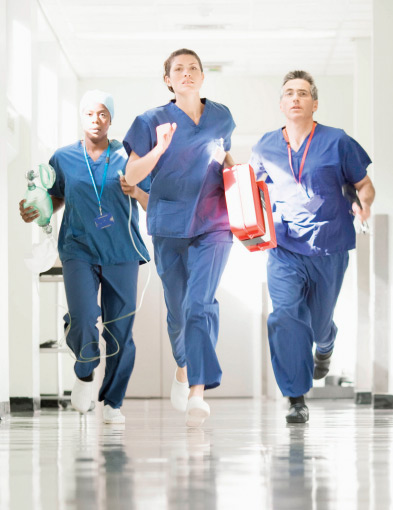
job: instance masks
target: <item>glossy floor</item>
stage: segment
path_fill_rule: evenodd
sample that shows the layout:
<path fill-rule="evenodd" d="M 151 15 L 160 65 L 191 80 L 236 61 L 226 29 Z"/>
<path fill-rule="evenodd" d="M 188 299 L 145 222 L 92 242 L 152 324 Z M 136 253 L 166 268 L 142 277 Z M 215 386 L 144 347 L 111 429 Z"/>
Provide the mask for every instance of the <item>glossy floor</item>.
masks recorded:
<path fill-rule="evenodd" d="M 31 415 L 20 414 L 0 423 L 0 510 L 19 510 L 96 509 L 159 510 L 163 509 L 202 510 L 260 509 L 267 510 L 393 510 L 393 411 L 357 406 L 350 400 L 332 401 L 314 401 L 310 403 L 310 422 L 305 425 L 285 425 L 286 403 L 244 399 L 210 399 L 212 416 L 202 429 L 185 429 L 183 416 L 172 410 L 168 400 L 127 400 L 123 407 L 127 420 L 126 425 L 102 425 L 100 407 L 83 419 L 74 411 L 47 410 Z"/>

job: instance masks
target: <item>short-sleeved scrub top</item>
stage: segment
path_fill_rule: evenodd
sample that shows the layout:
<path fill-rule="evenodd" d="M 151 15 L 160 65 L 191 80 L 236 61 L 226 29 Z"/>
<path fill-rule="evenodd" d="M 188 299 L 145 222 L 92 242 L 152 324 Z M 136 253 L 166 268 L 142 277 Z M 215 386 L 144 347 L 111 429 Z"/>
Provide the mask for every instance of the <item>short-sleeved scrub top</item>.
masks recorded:
<path fill-rule="evenodd" d="M 124 172 L 128 157 L 121 143 L 113 139 L 110 143 L 109 163 L 106 180 L 101 198 L 102 212 L 112 214 L 114 221 L 113 225 L 102 229 L 96 227 L 95 220 L 100 214 L 97 198 L 85 159 L 83 145 L 80 141 L 57 150 L 51 158 L 50 163 L 56 173 L 56 180 L 49 192 L 52 196 L 65 199 L 65 207 L 58 242 L 58 246 L 60 258 L 63 262 L 68 260 L 75 259 L 83 260 L 95 265 L 112 265 L 139 260 L 143 263 L 143 259 L 133 247 L 128 228 L 129 212 L 129 199 L 122 191 L 119 180 L 118 170 Z M 136 247 L 147 261 L 149 256 L 140 234 L 138 223 L 138 209 L 136 200 L 132 198 L 132 234 Z M 87 156 L 99 195 L 101 189 L 107 154 L 106 149 L 95 163 L 88 154 Z M 144 181 L 138 186 L 147 191 L 146 182 Z"/>
<path fill-rule="evenodd" d="M 205 106 L 198 125 L 172 101 L 163 106 L 152 109 L 137 117 L 127 133 L 123 143 L 129 155 L 132 151 L 142 158 L 157 144 L 156 127 L 161 124 L 176 123 L 177 127 L 169 147 L 161 157 L 150 175 L 151 183 L 147 214 L 148 233 L 154 236 L 188 238 L 214 231 L 230 230 L 223 186 L 222 166 L 213 159 L 216 148 L 222 144 L 225 151 L 229 151 L 231 144 L 230 138 L 235 126 L 231 113 L 226 106 L 206 99 L 201 99 Z"/>
<path fill-rule="evenodd" d="M 300 183 L 298 185 L 300 165 L 309 136 L 297 152 L 291 150 L 294 176 L 289 163 L 287 143 L 284 138 L 282 128 L 265 134 L 253 148 L 250 163 L 259 179 L 265 172 L 271 201 L 278 245 L 299 254 L 306 255 L 325 255 L 354 249 L 356 241 L 350 202 L 343 196 L 342 186 L 348 183 L 357 183 L 367 175 L 366 169 L 372 161 L 362 147 L 342 130 L 317 124 L 305 161 Z"/>

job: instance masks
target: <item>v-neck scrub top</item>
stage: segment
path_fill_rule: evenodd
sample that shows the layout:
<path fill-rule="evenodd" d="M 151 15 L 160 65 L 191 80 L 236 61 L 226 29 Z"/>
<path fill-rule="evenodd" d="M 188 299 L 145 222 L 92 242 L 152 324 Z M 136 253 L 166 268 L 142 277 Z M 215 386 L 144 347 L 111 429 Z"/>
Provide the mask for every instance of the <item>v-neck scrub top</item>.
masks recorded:
<path fill-rule="evenodd" d="M 124 195 L 119 180 L 118 170 L 124 171 L 128 158 L 121 143 L 113 139 L 110 143 L 110 155 L 106 181 L 101 199 L 102 209 L 103 214 L 109 213 L 113 215 L 114 224 L 107 228 L 98 229 L 95 224 L 95 218 L 99 216 L 98 202 L 85 159 L 83 145 L 80 141 L 57 150 L 51 158 L 49 162 L 56 172 L 56 180 L 53 187 L 48 191 L 52 196 L 65 199 L 65 207 L 58 242 L 59 255 L 62 261 L 76 259 L 99 265 L 114 265 L 138 260 L 143 264 L 143 260 L 133 247 L 128 230 L 129 208 L 128 196 Z M 149 256 L 140 234 L 138 224 L 138 209 L 136 200 L 132 198 L 132 233 L 137 249 L 149 261 Z M 106 149 L 95 162 L 87 155 L 91 170 L 96 183 L 98 194 L 100 194 L 107 153 Z M 139 186 L 148 192 L 148 182 L 143 181 Z"/>
<path fill-rule="evenodd" d="M 259 179 L 267 172 L 266 184 L 268 184 L 278 245 L 296 253 L 309 256 L 316 255 L 327 255 L 355 248 L 355 233 L 350 202 L 343 196 L 342 186 L 347 183 L 357 183 L 367 175 L 366 169 L 372 161 L 362 147 L 342 130 L 317 124 L 306 158 L 299 186 L 298 184 L 300 163 L 309 137 L 307 137 L 298 151 L 291 150 L 294 176 L 289 165 L 287 144 L 281 129 L 265 134 L 253 148 L 250 163 Z"/>
<path fill-rule="evenodd" d="M 227 106 L 203 98 L 205 106 L 198 125 L 172 101 L 163 106 L 152 109 L 137 117 L 126 134 L 123 144 L 128 154 L 132 151 L 140 157 L 145 156 L 157 144 L 156 126 L 166 123 L 176 123 L 177 127 L 169 147 L 161 157 L 150 175 L 151 185 L 147 213 L 148 234 L 155 236 L 182 238 L 188 238 L 219 230 L 230 230 L 223 186 L 222 166 L 213 159 L 214 153 L 222 138 L 224 151 L 229 151 L 231 144 L 230 137 L 236 125 Z"/>

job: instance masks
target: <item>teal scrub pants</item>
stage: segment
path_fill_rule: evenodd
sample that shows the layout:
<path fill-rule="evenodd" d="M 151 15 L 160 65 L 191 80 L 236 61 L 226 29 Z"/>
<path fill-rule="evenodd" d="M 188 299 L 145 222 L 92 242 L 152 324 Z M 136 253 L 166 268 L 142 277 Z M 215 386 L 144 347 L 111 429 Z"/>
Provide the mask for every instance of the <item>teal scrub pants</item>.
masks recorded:
<path fill-rule="evenodd" d="M 80 378 L 89 376 L 100 363 L 100 359 L 91 359 L 100 356 L 99 341 L 99 332 L 96 326 L 97 318 L 101 316 L 103 322 L 118 318 L 135 310 L 136 306 L 137 281 L 139 265 L 139 260 L 110 266 L 93 265 L 81 260 L 68 260 L 63 263 L 63 275 L 69 313 L 64 316 L 66 325 L 71 324 L 66 340 L 68 345 L 73 352 L 77 360 L 74 366 L 76 376 Z M 103 336 L 106 343 L 106 356 L 119 350 L 117 354 L 106 358 L 105 376 L 99 392 L 99 400 L 115 408 L 121 407 L 133 368 L 135 359 L 135 345 L 133 340 L 132 331 L 135 315 L 128 317 L 107 325 L 108 330 L 104 329 Z M 97 304 L 98 290 L 101 285 L 101 307 Z"/>
<path fill-rule="evenodd" d="M 232 246 L 232 234 L 228 231 L 217 231 L 190 238 L 174 238 L 154 236 L 153 240 L 156 266 L 163 285 L 167 312 L 167 324 L 174 357 L 179 367 L 187 366 L 187 370 L 189 385 L 205 385 L 205 390 L 217 387 L 220 383 L 222 373 L 215 350 L 218 337 L 219 323 L 219 305 L 215 295 Z"/>

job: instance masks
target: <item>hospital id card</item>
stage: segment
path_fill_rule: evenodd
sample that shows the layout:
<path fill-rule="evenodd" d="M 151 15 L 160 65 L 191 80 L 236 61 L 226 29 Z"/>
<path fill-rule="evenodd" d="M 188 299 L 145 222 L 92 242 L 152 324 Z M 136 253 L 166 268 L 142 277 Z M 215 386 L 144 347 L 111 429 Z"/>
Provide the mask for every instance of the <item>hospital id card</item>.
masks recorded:
<path fill-rule="evenodd" d="M 112 214 L 110 213 L 106 213 L 95 218 L 95 224 L 98 229 L 102 229 L 107 228 L 113 225 L 114 223 L 114 218 Z"/>
<path fill-rule="evenodd" d="M 316 213 L 324 202 L 323 198 L 316 194 L 310 196 L 304 187 L 300 184 L 298 184 L 298 189 L 300 192 L 302 206 L 308 211 L 312 214 Z"/>

